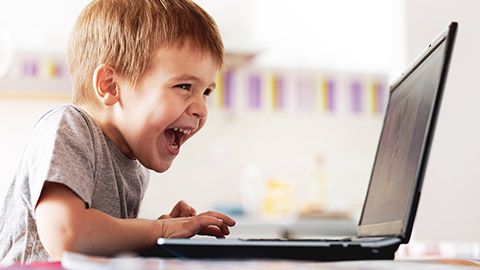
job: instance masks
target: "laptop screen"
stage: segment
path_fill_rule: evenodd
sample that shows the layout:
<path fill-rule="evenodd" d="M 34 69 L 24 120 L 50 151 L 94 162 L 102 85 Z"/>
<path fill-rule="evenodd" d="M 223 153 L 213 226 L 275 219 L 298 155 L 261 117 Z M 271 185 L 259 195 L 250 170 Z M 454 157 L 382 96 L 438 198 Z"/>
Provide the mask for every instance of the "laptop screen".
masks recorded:
<path fill-rule="evenodd" d="M 426 164 L 426 154 L 428 154 L 429 132 L 434 120 L 435 101 L 441 90 L 440 86 L 443 68 L 445 61 L 446 37 L 436 44 L 426 54 L 401 81 L 392 87 L 384 124 L 370 181 L 369 187 L 357 233 L 361 236 L 384 235 L 404 235 L 410 213 L 414 206 L 413 216 L 416 211 L 415 194 L 419 189 L 423 175 L 422 164 Z"/>

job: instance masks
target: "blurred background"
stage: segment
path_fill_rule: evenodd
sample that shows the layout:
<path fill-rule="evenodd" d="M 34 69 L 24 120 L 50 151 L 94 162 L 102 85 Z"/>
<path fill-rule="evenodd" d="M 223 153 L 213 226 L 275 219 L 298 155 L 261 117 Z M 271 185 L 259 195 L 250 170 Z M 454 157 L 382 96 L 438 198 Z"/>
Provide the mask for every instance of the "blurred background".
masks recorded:
<path fill-rule="evenodd" d="M 239 222 L 233 236 L 299 236 L 353 234 L 362 206 L 374 158 L 388 95 L 388 86 L 450 21 L 459 21 L 459 31 L 415 226 L 412 245 L 399 251 L 405 254 L 433 254 L 480 257 L 480 214 L 476 207 L 480 202 L 480 144 L 479 105 L 480 91 L 477 80 L 480 40 L 478 33 L 480 2 L 473 0 L 341 0 L 335 1 L 315 0 L 197 0 L 216 20 L 224 39 L 227 55 L 226 67 L 217 77 L 218 88 L 209 99 L 209 119 L 204 129 L 184 146 L 170 170 L 162 174 L 153 173 L 140 212 L 141 217 L 154 218 L 168 212 L 178 200 L 183 199 L 201 211 L 215 209 L 234 215 Z M 0 197 L 4 196 L 9 181 L 20 158 L 25 140 L 34 122 L 51 107 L 70 102 L 71 86 L 65 56 L 68 35 L 77 16 L 89 2 L 85 0 L 0 1 L 0 170 Z"/>

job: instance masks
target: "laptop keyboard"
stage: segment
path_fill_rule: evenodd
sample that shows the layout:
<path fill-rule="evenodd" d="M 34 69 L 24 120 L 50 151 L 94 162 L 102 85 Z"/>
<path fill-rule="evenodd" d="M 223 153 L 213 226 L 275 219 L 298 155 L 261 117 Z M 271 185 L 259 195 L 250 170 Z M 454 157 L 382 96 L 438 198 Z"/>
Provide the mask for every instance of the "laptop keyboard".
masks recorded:
<path fill-rule="evenodd" d="M 320 242 L 348 242 L 352 241 L 352 238 L 335 238 L 331 239 L 317 238 L 301 238 L 297 239 L 285 238 L 250 238 L 246 239 L 241 239 L 239 240 L 246 241 L 287 241 L 306 242 L 313 242 L 311 241 Z"/>

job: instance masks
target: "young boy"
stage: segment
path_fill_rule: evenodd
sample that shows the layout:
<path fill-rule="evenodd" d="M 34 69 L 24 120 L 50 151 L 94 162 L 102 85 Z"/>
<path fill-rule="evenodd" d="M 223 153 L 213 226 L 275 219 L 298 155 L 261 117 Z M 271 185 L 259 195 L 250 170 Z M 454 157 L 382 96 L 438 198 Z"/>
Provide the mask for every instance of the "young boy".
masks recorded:
<path fill-rule="evenodd" d="M 136 218 L 148 180 L 148 168 L 157 172 L 165 172 L 178 154 L 182 144 L 202 128 L 207 118 L 206 98 L 215 87 L 215 76 L 223 62 L 223 45 L 214 21 L 206 12 L 189 0 L 96 0 L 86 7 L 76 22 L 69 40 L 68 59 L 73 82 L 74 96 L 73 104 L 57 107 L 46 113 L 35 125 L 28 139 L 19 168 L 16 173 L 0 214 L 0 256 L 3 262 L 29 262 L 60 260 L 64 251 L 69 251 L 97 255 L 113 255 L 120 252 L 140 250 L 154 245 L 157 238 L 187 238 L 198 234 L 225 237 L 236 221 L 221 213 L 211 211 L 196 215 L 195 210 L 181 200 L 169 214 L 161 216 L 157 221 Z"/>

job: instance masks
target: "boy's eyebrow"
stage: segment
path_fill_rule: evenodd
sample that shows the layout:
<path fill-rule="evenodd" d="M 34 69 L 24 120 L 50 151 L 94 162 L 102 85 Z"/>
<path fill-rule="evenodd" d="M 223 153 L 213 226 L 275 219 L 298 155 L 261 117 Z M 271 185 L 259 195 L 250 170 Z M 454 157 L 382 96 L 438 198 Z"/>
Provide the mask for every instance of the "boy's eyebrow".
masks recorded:
<path fill-rule="evenodd" d="M 203 80 L 202 80 L 195 76 L 186 74 L 187 75 L 182 75 L 171 78 L 171 80 L 182 80 L 193 81 L 197 83 L 203 83 Z M 215 89 L 216 87 L 216 83 L 215 81 L 211 83 L 210 83 L 208 87 L 211 88 Z"/>

